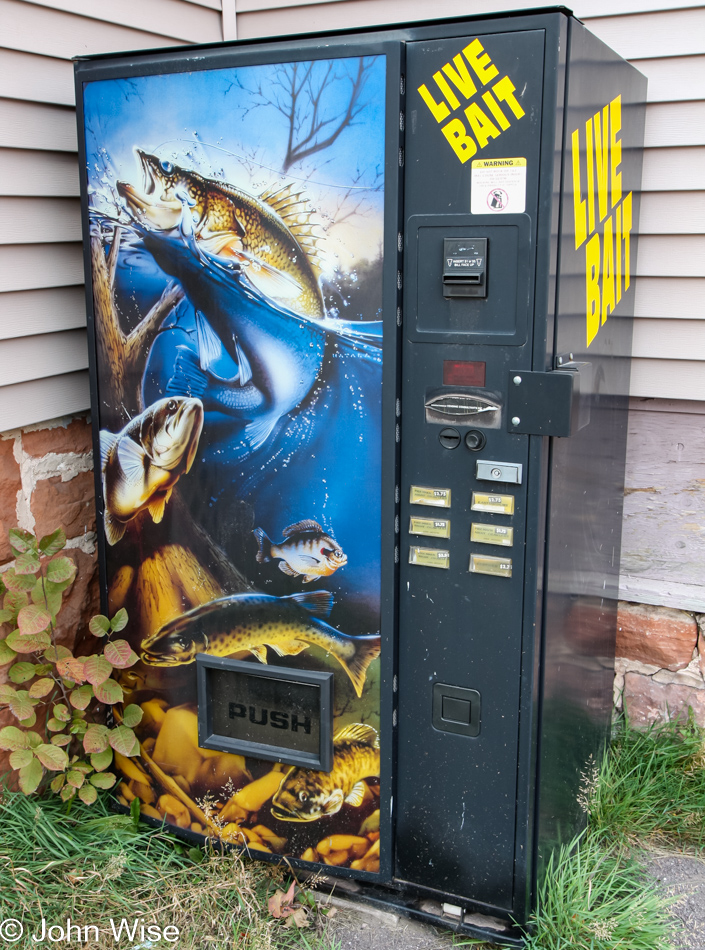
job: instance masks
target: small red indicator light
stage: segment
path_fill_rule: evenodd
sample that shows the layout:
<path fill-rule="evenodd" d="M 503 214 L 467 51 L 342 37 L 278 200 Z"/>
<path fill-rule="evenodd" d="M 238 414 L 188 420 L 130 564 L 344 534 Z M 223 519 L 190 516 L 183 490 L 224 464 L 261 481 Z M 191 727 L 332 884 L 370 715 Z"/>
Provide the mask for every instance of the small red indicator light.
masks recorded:
<path fill-rule="evenodd" d="M 486 365 L 485 361 L 463 361 L 443 360 L 443 384 L 447 386 L 468 386 L 485 387 Z"/>

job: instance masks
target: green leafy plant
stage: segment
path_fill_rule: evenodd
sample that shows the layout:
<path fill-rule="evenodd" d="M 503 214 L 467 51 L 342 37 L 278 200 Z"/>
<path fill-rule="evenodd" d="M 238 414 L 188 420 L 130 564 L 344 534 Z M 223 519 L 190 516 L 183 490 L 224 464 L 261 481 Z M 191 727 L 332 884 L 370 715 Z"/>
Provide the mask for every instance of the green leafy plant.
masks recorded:
<path fill-rule="evenodd" d="M 18 774 L 19 788 L 29 795 L 48 782 L 48 773 L 56 773 L 48 786 L 68 803 L 77 795 L 88 806 L 96 801 L 98 789 L 112 788 L 117 777 L 109 770 L 115 752 L 127 757 L 139 754 L 139 744 L 133 729 L 143 717 L 141 708 L 132 704 L 123 709 L 120 723 L 109 728 L 104 722 L 105 708 L 124 701 L 122 688 L 112 676 L 113 670 L 130 668 L 138 659 L 126 640 L 112 637 L 125 628 L 128 618 L 123 608 L 111 619 L 102 615 L 93 616 L 88 627 L 93 636 L 107 639 L 103 651 L 79 657 L 57 642 L 56 626 L 64 595 L 75 579 L 76 567 L 72 559 L 60 554 L 67 541 L 61 528 L 38 541 L 31 533 L 11 528 L 8 538 L 16 561 L 1 576 L 0 665 L 14 661 L 8 672 L 10 683 L 0 686 L 0 705 L 8 708 L 19 724 L 0 728 L 0 749 L 10 751 L 10 765 Z"/>

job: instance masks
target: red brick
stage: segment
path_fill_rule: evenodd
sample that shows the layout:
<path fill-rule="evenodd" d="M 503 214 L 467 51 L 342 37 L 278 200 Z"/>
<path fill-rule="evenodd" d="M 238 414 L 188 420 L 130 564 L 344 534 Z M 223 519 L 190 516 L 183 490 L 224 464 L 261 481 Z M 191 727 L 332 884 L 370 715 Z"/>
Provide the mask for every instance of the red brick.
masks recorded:
<path fill-rule="evenodd" d="M 616 656 L 640 661 L 673 671 L 681 670 L 690 663 L 697 640 L 697 625 L 695 619 L 688 613 L 670 608 L 620 603 L 618 612 Z"/>
<path fill-rule="evenodd" d="M 624 708 L 632 727 L 644 728 L 653 723 L 677 720 L 686 721 L 688 714 L 688 708 L 692 708 L 695 718 L 699 725 L 705 727 L 705 691 L 684 685 L 655 683 L 649 676 L 629 672 L 625 674 L 624 697 Z"/>
<path fill-rule="evenodd" d="M 21 488 L 21 481 L 20 468 L 13 455 L 14 439 L 0 440 L 0 563 L 4 563 L 14 558 L 7 537 L 8 530 L 17 525 L 16 511 L 17 493 Z"/>
<path fill-rule="evenodd" d="M 35 530 L 38 538 L 49 533 L 62 526 L 68 539 L 82 536 L 87 532 L 95 531 L 96 526 L 93 472 L 82 472 L 64 483 L 59 476 L 38 481 L 31 498 L 31 509 L 35 519 Z"/>
<path fill-rule="evenodd" d="M 30 455 L 36 457 L 41 457 L 49 453 L 66 453 L 71 452 L 84 454 L 92 450 L 92 429 L 90 423 L 86 417 L 78 417 L 66 426 L 59 426 L 22 433 L 22 444 L 25 451 Z"/>

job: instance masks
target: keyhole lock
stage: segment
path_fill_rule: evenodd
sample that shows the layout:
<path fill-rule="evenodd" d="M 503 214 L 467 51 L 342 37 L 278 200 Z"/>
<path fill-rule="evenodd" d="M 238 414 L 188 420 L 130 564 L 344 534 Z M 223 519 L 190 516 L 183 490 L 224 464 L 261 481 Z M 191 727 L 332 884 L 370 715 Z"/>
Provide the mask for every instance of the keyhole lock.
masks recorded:
<path fill-rule="evenodd" d="M 465 443 L 468 449 L 474 452 L 482 450 L 486 443 L 486 437 L 482 431 L 474 429 L 470 429 L 465 436 Z"/>

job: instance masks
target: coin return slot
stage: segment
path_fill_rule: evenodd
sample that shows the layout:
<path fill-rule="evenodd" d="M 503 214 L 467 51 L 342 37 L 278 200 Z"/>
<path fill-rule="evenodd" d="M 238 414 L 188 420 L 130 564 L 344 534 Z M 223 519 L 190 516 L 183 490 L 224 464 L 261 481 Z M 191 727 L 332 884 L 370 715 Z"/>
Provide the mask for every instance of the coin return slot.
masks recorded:
<path fill-rule="evenodd" d="M 432 716 L 432 723 L 435 729 L 456 734 L 470 736 L 477 736 L 480 731 L 481 705 L 481 694 L 476 690 L 439 683 L 435 683 L 433 687 Z"/>

